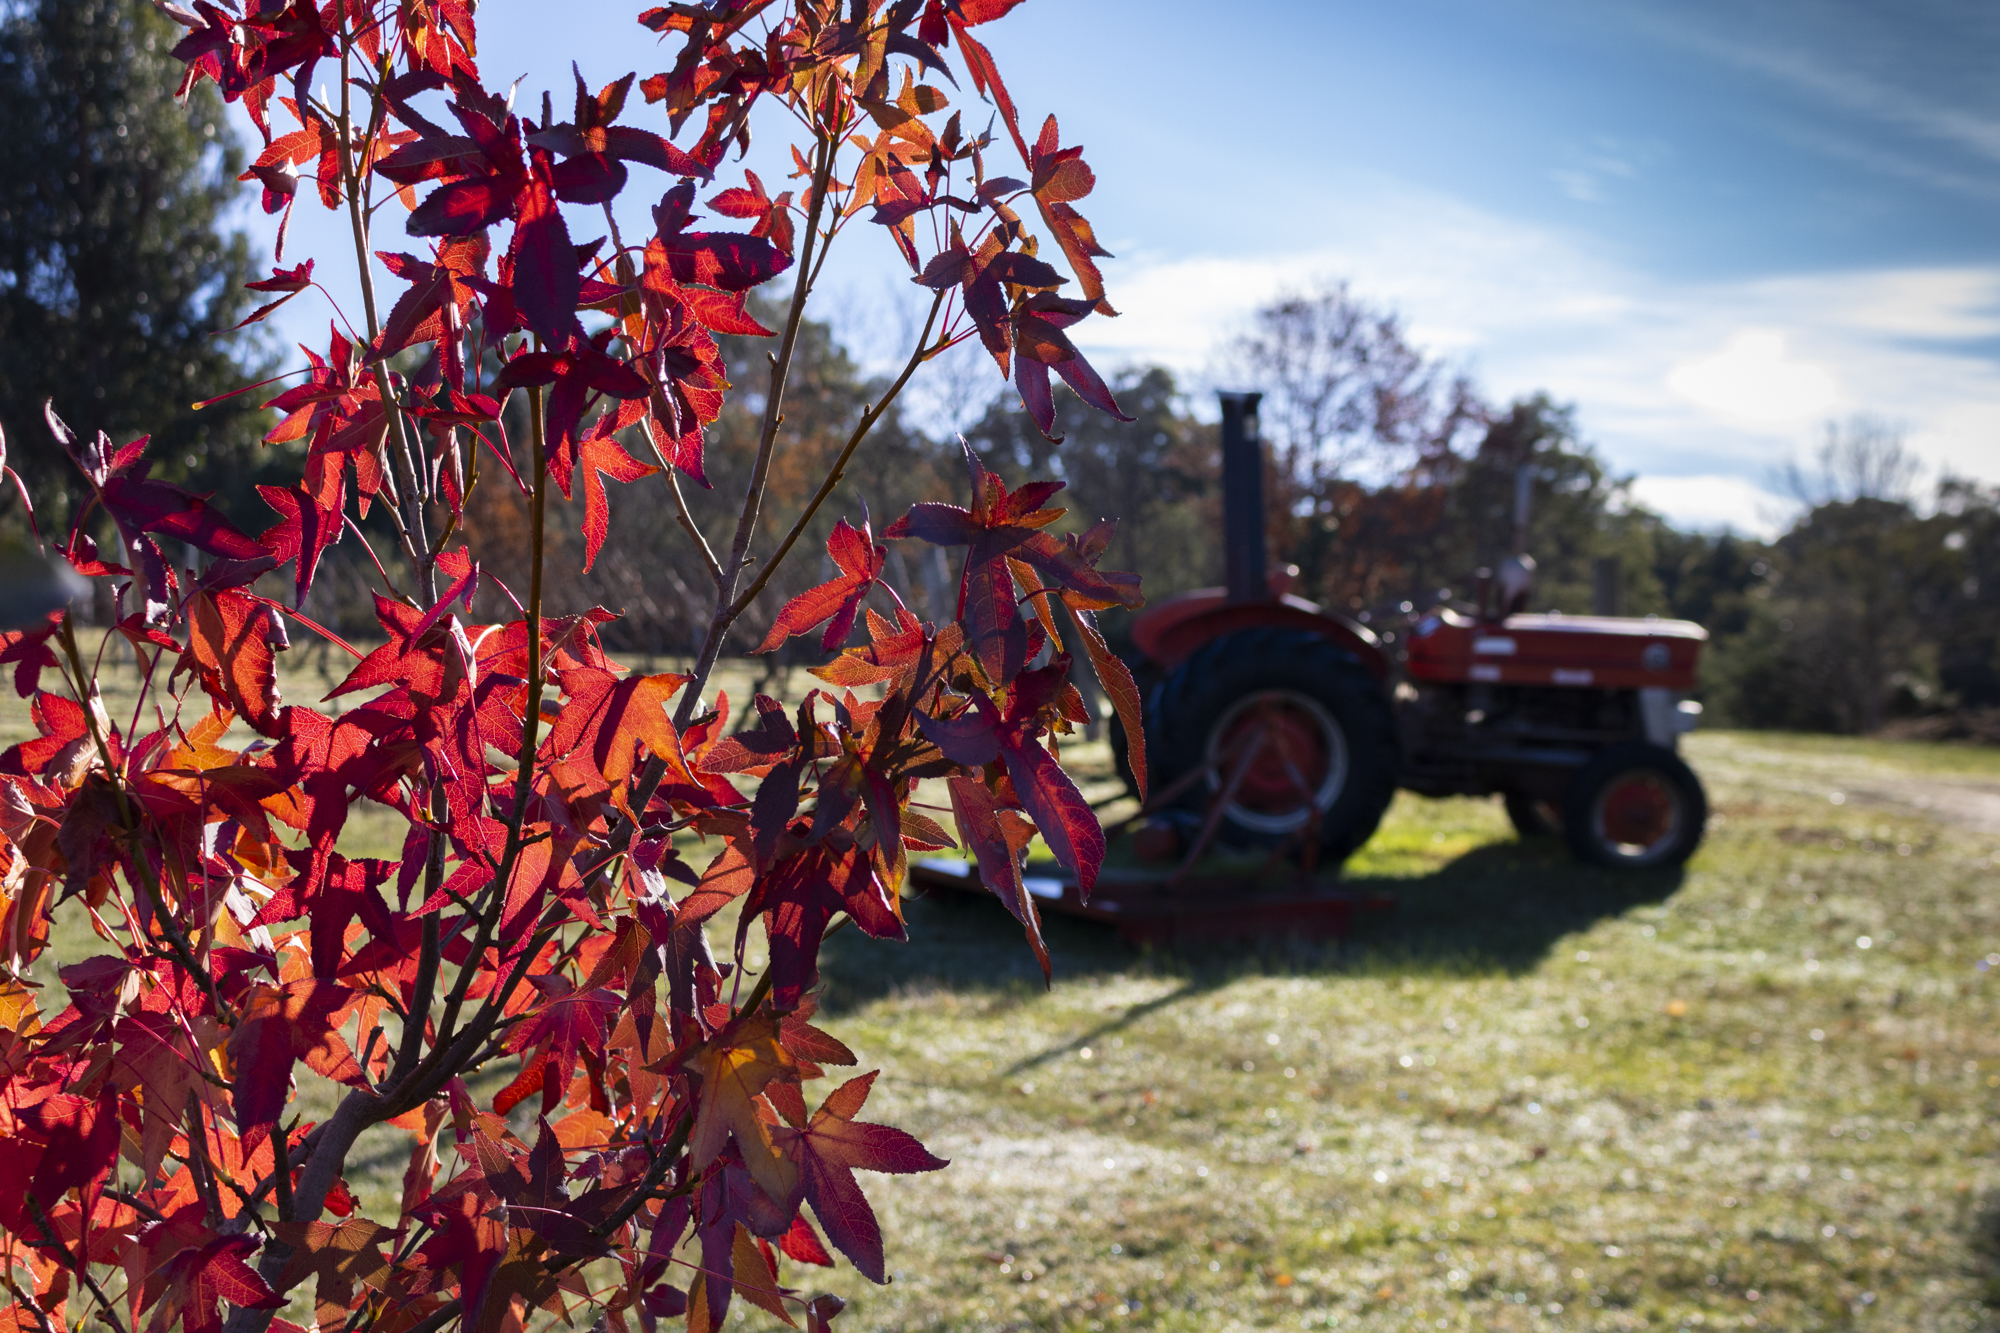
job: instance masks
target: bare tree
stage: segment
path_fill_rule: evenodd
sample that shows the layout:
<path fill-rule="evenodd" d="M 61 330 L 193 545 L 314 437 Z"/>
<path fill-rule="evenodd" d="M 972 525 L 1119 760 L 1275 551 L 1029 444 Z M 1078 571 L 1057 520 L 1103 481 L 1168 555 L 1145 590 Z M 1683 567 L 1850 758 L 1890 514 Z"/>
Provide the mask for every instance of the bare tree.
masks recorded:
<path fill-rule="evenodd" d="M 1250 327 L 1225 346 L 1216 378 L 1265 393 L 1260 419 L 1280 472 L 1308 491 L 1337 478 L 1385 480 L 1419 466 L 1423 458 L 1478 417 L 1465 382 L 1446 380 L 1442 367 L 1408 341 L 1398 314 L 1366 303 L 1344 282 L 1323 280 L 1311 288 L 1282 295 L 1253 314 Z"/>
<path fill-rule="evenodd" d="M 1856 413 L 1843 422 L 1829 421 L 1822 426 L 1822 441 L 1815 454 L 1816 467 L 1809 473 L 1795 460 L 1787 464 L 1780 478 L 1785 491 L 1808 509 L 1831 503 L 1873 500 L 1906 503 L 1911 499 L 1915 481 L 1924 468 L 1921 460 L 1906 446 L 1906 426 L 1872 414 Z"/>
<path fill-rule="evenodd" d="M 1300 567 L 1299 591 L 1329 599 L 1366 599 L 1428 567 L 1424 559 L 1383 559 L 1382 539 L 1406 554 L 1412 543 L 1428 549 L 1448 496 L 1492 415 L 1471 384 L 1411 344 L 1396 313 L 1358 299 L 1346 283 L 1327 280 L 1306 291 L 1285 294 L 1253 315 L 1249 328 L 1225 346 L 1218 367 L 1231 386 L 1262 391 L 1261 424 L 1271 447 L 1270 508 L 1274 548 Z"/>

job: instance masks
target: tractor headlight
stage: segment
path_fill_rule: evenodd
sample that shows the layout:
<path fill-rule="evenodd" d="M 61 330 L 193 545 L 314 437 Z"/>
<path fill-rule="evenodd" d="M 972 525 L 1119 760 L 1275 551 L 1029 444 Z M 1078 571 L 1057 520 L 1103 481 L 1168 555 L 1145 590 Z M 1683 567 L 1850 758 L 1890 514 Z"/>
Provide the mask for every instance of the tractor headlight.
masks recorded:
<path fill-rule="evenodd" d="M 1697 700 L 1684 699 L 1678 702 L 1675 712 L 1675 724 L 1678 731 L 1683 734 L 1693 731 L 1698 725 L 1704 706 Z"/>

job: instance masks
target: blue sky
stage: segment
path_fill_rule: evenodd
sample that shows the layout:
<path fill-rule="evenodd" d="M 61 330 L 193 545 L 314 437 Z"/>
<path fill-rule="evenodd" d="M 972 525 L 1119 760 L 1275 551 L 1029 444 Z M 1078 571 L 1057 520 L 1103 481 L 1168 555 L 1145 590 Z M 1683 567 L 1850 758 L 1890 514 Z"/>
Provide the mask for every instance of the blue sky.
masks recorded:
<path fill-rule="evenodd" d="M 1850 0 L 1406 0 L 1399 3 L 1151 0 L 1033 0 L 984 30 L 1026 117 L 1058 112 L 1067 142 L 1084 144 L 1100 184 L 1082 207 L 1117 258 L 1104 265 L 1118 321 L 1087 321 L 1080 340 L 1102 368 L 1159 360 L 1201 385 L 1216 343 L 1283 288 L 1335 277 L 1402 312 L 1420 343 L 1467 369 L 1496 398 L 1543 389 L 1577 405 L 1583 429 L 1650 503 L 1681 522 L 1765 532 L 1786 517 L 1772 477 L 1832 417 L 1865 410 L 1900 421 L 1931 466 L 2000 481 L 2000 262 L 1992 219 L 2000 206 L 2000 7 L 1918 0 L 1887 6 Z M 665 64 L 628 5 L 581 0 L 557 8 L 501 2 L 481 7 L 481 65 L 489 80 L 567 95 L 572 54 L 593 84 Z M 891 356 L 913 291 L 882 239 L 857 229 L 829 269 L 825 302 L 845 336 L 868 358 Z M 345 230 L 302 198 L 291 258 L 319 252 L 337 270 Z M 285 331 L 301 338 L 323 317 L 300 301 Z M 634 181 L 631 225 L 641 225 L 651 183 Z M 770 161 L 783 127 L 773 122 L 751 165 Z M 401 248 L 390 215 L 379 248 Z"/>

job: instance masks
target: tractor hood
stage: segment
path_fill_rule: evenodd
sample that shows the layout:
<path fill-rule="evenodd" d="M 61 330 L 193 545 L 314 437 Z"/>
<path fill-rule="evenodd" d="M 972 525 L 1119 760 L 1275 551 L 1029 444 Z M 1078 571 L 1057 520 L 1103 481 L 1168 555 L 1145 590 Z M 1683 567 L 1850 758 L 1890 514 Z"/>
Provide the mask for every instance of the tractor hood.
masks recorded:
<path fill-rule="evenodd" d="M 1700 647 L 1709 635 L 1699 624 L 1679 620 L 1551 614 L 1517 614 L 1498 621 L 1479 621 L 1446 611 L 1423 617 L 1412 630 L 1407 645 L 1407 669 L 1412 679 L 1437 683 L 1463 682 L 1619 689 L 1657 687 L 1684 692 L 1694 688 Z"/>

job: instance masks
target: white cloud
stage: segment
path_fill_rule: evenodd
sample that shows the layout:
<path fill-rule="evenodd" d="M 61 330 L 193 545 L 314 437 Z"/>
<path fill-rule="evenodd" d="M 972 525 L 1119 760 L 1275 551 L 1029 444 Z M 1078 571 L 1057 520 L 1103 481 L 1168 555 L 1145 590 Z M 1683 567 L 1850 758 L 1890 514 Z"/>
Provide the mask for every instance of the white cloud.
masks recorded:
<path fill-rule="evenodd" d="M 1665 476 L 1639 476 L 1632 488 L 1633 499 L 1647 508 L 1669 515 L 1680 525 L 1705 530 L 1727 529 L 1747 536 L 1770 537 L 1783 529 L 1799 507 L 1743 478 L 1729 475 Z"/>
<path fill-rule="evenodd" d="M 1783 332 L 1754 328 L 1737 331 L 1717 353 L 1676 366 L 1667 377 L 1668 387 L 1689 401 L 1727 416 L 1742 417 L 1757 423 L 1794 424 L 1822 417 L 1840 405 L 1840 391 L 1832 375 L 1823 367 L 1789 357 Z"/>
<path fill-rule="evenodd" d="M 2000 266 L 1894 268 L 1677 284 L 1637 270 L 1587 238 L 1482 212 L 1453 199 L 1382 181 L 1347 192 L 1350 203 L 1324 217 L 1325 246 L 1303 254 L 1142 256 L 1106 266 L 1112 297 L 1125 316 L 1078 325 L 1078 341 L 1102 364 L 1155 360 L 1197 374 L 1210 363 L 1212 348 L 1265 299 L 1323 276 L 1351 278 L 1360 295 L 1399 309 L 1419 343 L 1469 367 L 1489 394 L 1502 398 L 1541 389 L 1578 405 L 1581 427 L 1619 469 L 1639 474 L 1648 502 L 1678 521 L 1764 530 L 1753 509 L 1775 469 L 1810 446 L 1820 419 L 1865 410 L 1906 424 L 1911 446 L 1933 466 L 2000 482 L 2000 368 L 1981 342 L 2000 336 Z"/>

